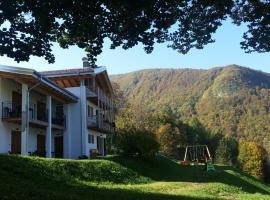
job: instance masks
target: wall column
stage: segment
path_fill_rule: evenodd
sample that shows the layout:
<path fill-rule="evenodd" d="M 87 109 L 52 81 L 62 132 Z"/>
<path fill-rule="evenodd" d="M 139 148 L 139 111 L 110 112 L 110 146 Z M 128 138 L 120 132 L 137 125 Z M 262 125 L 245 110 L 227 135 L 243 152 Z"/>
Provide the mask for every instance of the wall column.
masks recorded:
<path fill-rule="evenodd" d="M 46 129 L 46 157 L 50 158 L 52 157 L 51 153 L 52 149 L 51 151 L 52 134 L 52 100 L 51 96 L 47 96 L 46 99 L 46 106 L 48 117 L 48 125 Z"/>
<path fill-rule="evenodd" d="M 65 121 L 66 119 L 65 123 L 66 127 L 65 125 L 64 136 L 64 158 L 71 158 L 71 119 L 70 121 L 71 112 L 69 104 L 64 104 L 64 109 Z"/>
<path fill-rule="evenodd" d="M 88 135 L 87 122 L 87 103 L 86 92 L 86 88 L 84 84 L 84 79 L 81 79 L 80 82 L 80 95 L 81 113 L 81 136 L 82 146 L 81 144 L 82 152 L 81 150 L 82 155 L 84 155 L 88 156 L 89 154 L 89 152 L 87 150 L 87 146 L 88 142 L 87 139 Z"/>
<path fill-rule="evenodd" d="M 28 134 L 29 130 L 28 122 L 29 124 L 28 117 L 28 85 L 26 84 L 22 84 L 22 102 L 21 107 L 22 111 L 21 118 L 22 119 L 21 126 L 21 154 L 24 155 L 28 155 Z"/>

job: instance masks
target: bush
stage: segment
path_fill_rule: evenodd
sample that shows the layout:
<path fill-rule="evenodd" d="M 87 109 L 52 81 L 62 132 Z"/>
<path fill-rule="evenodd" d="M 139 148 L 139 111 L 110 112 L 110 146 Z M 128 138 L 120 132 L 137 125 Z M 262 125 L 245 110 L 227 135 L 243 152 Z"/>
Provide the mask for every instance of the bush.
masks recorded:
<path fill-rule="evenodd" d="M 155 155 L 158 151 L 159 146 L 155 136 L 152 132 L 144 130 L 136 129 L 137 128 L 133 128 L 129 129 L 123 130 L 118 130 L 117 135 L 116 145 L 121 154 L 125 155 L 126 156 L 138 156 L 144 158 L 150 158 L 155 156 Z"/>
<path fill-rule="evenodd" d="M 238 159 L 239 167 L 244 171 L 256 178 L 260 180 L 263 180 L 264 176 L 263 167 L 264 156 L 263 153 L 263 149 L 254 142 L 248 142 L 240 141 L 239 146 L 239 152 Z"/>

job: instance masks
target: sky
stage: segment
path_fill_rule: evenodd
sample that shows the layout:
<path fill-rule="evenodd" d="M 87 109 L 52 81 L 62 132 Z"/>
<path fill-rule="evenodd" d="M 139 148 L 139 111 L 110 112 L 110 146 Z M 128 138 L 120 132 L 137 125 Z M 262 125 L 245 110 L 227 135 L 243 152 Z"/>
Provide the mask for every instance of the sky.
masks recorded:
<path fill-rule="evenodd" d="M 109 74 L 121 74 L 143 69 L 156 68 L 183 68 L 206 69 L 219 66 L 223 66 L 231 64 L 235 64 L 252 68 L 270 73 L 270 53 L 255 53 L 247 54 L 240 47 L 240 43 L 243 39 L 242 36 L 246 29 L 247 28 L 243 25 L 239 27 L 229 22 L 231 21 L 225 21 L 213 36 L 216 41 L 217 42 L 206 45 L 202 50 L 193 49 L 188 53 L 184 55 L 178 53 L 177 51 L 167 48 L 167 44 L 156 44 L 154 51 L 150 54 L 145 53 L 142 46 L 138 45 L 128 50 L 124 50 L 120 48 L 112 50 L 109 48 L 110 42 L 105 40 L 105 42 L 102 54 L 97 57 L 97 64 L 101 66 L 106 66 Z M 40 71 L 49 70 L 63 69 L 78 68 L 82 67 L 82 57 L 86 56 L 85 52 L 77 47 L 73 46 L 68 49 L 62 49 L 56 43 L 53 48 L 53 52 L 56 58 L 56 62 L 53 64 L 49 64 L 44 58 L 32 57 L 29 62 L 22 62 L 18 63 L 7 57 L 0 57 L 0 65 L 6 65 L 30 68 Z"/>

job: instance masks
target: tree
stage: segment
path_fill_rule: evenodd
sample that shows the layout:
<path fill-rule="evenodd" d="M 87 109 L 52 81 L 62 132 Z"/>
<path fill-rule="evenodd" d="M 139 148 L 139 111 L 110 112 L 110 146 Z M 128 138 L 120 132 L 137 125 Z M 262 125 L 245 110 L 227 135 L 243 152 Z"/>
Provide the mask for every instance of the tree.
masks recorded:
<path fill-rule="evenodd" d="M 166 155 L 168 156 L 172 156 L 176 158 L 179 158 L 179 147 L 180 147 L 186 144 L 186 135 L 185 128 L 183 122 L 178 118 L 180 118 L 180 114 L 176 112 L 175 112 L 169 107 L 164 107 L 158 114 L 157 119 L 159 126 L 156 131 L 157 138 L 160 145 L 160 151 Z"/>
<path fill-rule="evenodd" d="M 119 129 L 127 129 L 131 128 L 140 129 L 144 129 L 148 131 L 153 132 L 156 130 L 157 124 L 155 113 L 145 105 L 141 104 L 142 105 L 132 105 L 127 102 L 124 107 L 123 107 L 117 111 L 116 120 L 116 128 Z"/>
<path fill-rule="evenodd" d="M 156 133 L 158 141 L 159 141 L 160 147 L 161 152 L 168 156 L 178 157 L 179 152 L 178 151 L 178 150 L 180 146 L 185 144 L 186 143 L 185 136 L 183 132 L 181 132 L 179 128 L 174 126 L 171 124 L 167 123 L 167 124 L 160 125 Z"/>
<path fill-rule="evenodd" d="M 187 136 L 189 144 L 194 145 L 202 144 L 206 144 L 207 140 L 207 132 L 205 128 L 202 123 L 197 119 L 199 118 L 194 117 L 190 119 L 189 124 L 190 127 Z"/>
<path fill-rule="evenodd" d="M 215 162 L 221 164 L 228 165 L 232 165 L 235 161 L 236 156 L 237 158 L 237 143 L 234 139 L 230 138 L 226 137 L 228 138 L 223 138 L 219 141 L 215 154 Z"/>
<path fill-rule="evenodd" d="M 144 158 L 150 158 L 154 157 L 157 152 L 158 152 L 159 146 L 158 142 L 157 142 L 155 134 L 142 128 L 137 128 L 131 127 L 133 128 L 125 129 L 119 129 L 117 133 L 117 136 L 116 145 L 121 154 L 125 155 L 126 156 L 136 156 Z"/>
<path fill-rule="evenodd" d="M 93 65 L 96 60 L 96 56 L 102 52 L 103 43 L 106 37 L 110 40 L 112 49 L 121 46 L 124 50 L 133 47 L 139 43 L 144 44 L 144 50 L 148 53 L 152 53 L 154 43 L 162 43 L 167 42 L 169 47 L 174 49 L 181 53 L 185 54 L 192 48 L 202 49 L 206 44 L 214 42 L 212 35 L 228 16 L 232 18 L 234 23 L 238 25 L 243 22 L 248 24 L 248 29 L 244 36 L 244 40 L 241 44 L 243 49 L 250 51 L 267 52 L 270 50 L 269 13 L 270 2 L 266 1 L 236 0 L 230 0 L 218 1 L 212 0 L 208 1 L 192 0 L 183 1 L 175 0 L 144 0 L 128 1 L 120 0 L 116 1 L 102 0 L 85 1 L 49 0 L 44 1 L 40 0 L 35 1 L 23 0 L 15 0 L 11 1 L 0 1 L 0 56 L 5 55 L 18 61 L 28 61 L 31 55 L 36 56 L 43 57 L 50 63 L 54 62 L 55 58 L 52 52 L 52 48 L 53 42 L 58 42 L 62 48 L 67 48 L 72 45 L 76 45 L 80 48 L 85 49 L 88 57 Z"/>
<path fill-rule="evenodd" d="M 254 142 L 250 142 L 240 141 L 239 144 L 239 151 L 238 160 L 240 168 L 244 171 L 251 175 L 260 180 L 263 180 L 264 176 L 264 170 L 263 172 L 264 162 L 264 158 L 263 149 Z"/>

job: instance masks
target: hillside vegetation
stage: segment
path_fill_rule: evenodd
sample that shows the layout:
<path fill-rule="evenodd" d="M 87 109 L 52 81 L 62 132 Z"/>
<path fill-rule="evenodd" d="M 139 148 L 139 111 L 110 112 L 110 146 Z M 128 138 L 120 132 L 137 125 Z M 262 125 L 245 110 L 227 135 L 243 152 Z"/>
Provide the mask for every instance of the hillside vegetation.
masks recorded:
<path fill-rule="evenodd" d="M 111 76 L 112 81 L 118 83 L 128 100 L 132 104 L 136 104 L 142 107 L 146 106 L 154 110 L 159 110 L 165 106 L 169 106 L 181 114 L 181 119 L 186 122 L 192 117 L 197 117 L 205 127 L 214 132 L 220 132 L 224 135 L 231 136 L 248 141 L 254 141 L 270 153 L 270 74 L 235 65 L 230 66 L 214 68 L 207 70 L 183 69 L 157 69 L 145 70 L 119 75 Z"/>
<path fill-rule="evenodd" d="M 175 162 L 159 155 L 156 159 L 150 161 L 146 161 L 135 158 L 111 157 L 104 160 L 82 160 L 84 161 L 48 159 L 28 157 L 4 155 L 0 155 L 0 200 L 27 199 L 95 199 L 123 199 L 131 200 L 146 199 L 158 200 L 171 199 L 169 200 L 185 199 L 189 200 L 196 199 L 256 199 L 270 199 L 270 188 L 263 184 L 233 168 L 224 166 L 217 167 L 218 172 L 208 173 L 204 171 L 202 166 L 182 166 Z"/>

